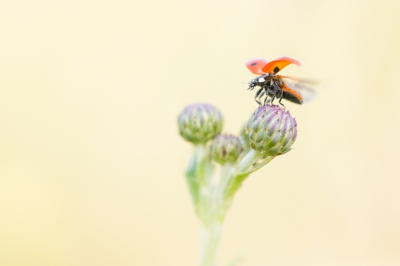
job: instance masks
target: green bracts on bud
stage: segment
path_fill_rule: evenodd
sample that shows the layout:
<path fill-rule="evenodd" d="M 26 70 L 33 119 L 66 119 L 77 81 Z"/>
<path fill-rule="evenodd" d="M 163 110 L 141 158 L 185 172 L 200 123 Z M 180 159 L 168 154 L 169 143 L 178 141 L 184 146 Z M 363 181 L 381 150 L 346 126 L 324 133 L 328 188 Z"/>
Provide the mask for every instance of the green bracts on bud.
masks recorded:
<path fill-rule="evenodd" d="M 204 104 L 198 103 L 187 106 L 180 114 L 178 118 L 178 122 L 179 132 L 182 137 L 188 141 L 196 144 L 205 143 L 221 132 L 223 123 L 223 119 L 220 111 L 213 106 L 209 104 Z"/>
<path fill-rule="evenodd" d="M 259 153 L 266 156 L 275 156 L 283 154 L 289 151 L 297 136 L 297 124 L 295 120 L 288 111 L 285 110 L 278 106 L 270 105 L 261 106 L 257 109 L 254 112 L 250 117 L 247 124 L 246 132 L 249 138 L 250 146 Z"/>
<path fill-rule="evenodd" d="M 240 139 L 232 135 L 222 134 L 215 137 L 212 141 L 209 147 L 209 151 L 210 153 L 211 159 L 220 164 L 230 163 L 234 163 L 237 159 L 243 150 L 242 143 L 241 145 Z"/>
<path fill-rule="evenodd" d="M 239 138 L 245 151 L 246 151 L 250 148 L 249 139 L 249 138 L 246 132 L 246 125 L 244 125 L 241 130 L 240 133 L 240 134 Z"/>

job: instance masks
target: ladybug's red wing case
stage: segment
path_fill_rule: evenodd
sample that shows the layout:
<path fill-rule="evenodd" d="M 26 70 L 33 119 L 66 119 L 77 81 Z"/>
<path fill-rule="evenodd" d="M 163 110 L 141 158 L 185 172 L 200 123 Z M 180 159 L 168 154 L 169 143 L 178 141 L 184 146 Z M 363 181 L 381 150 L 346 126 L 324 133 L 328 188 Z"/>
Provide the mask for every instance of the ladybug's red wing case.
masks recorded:
<path fill-rule="evenodd" d="M 260 59 L 252 59 L 246 62 L 246 65 L 247 67 L 252 73 L 261 75 L 265 73 L 262 70 L 262 68 L 269 62 L 264 59 L 258 58 Z"/>
<path fill-rule="evenodd" d="M 284 56 L 285 57 L 280 57 L 276 59 L 271 61 L 262 68 L 262 71 L 265 73 L 272 73 L 276 74 L 285 67 L 290 64 L 294 64 L 300 66 L 302 66 L 301 65 L 300 61 L 290 57 Z"/>

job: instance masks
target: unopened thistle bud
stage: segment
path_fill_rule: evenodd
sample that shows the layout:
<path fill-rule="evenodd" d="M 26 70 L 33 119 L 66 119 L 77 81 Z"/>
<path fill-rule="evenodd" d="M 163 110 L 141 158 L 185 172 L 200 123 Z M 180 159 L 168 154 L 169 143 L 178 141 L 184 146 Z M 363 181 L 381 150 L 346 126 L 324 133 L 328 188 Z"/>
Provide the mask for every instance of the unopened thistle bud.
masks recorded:
<path fill-rule="evenodd" d="M 216 162 L 221 164 L 228 163 L 234 163 L 237 159 L 243 150 L 243 148 L 239 138 L 232 135 L 222 134 L 215 137 L 212 141 L 209 148 L 211 158 Z"/>
<path fill-rule="evenodd" d="M 239 138 L 241 142 L 244 149 L 244 150 L 248 150 L 250 148 L 249 139 L 249 138 L 246 132 L 246 125 L 244 125 L 241 130 L 240 133 L 240 134 Z"/>
<path fill-rule="evenodd" d="M 249 138 L 250 146 L 259 153 L 266 156 L 276 156 L 288 152 L 295 140 L 297 135 L 297 124 L 295 120 L 288 111 L 286 111 L 278 106 L 267 105 L 258 107 L 250 117 L 247 124 L 246 131 Z"/>
<path fill-rule="evenodd" d="M 223 119 L 220 111 L 213 106 L 209 104 L 196 103 L 188 106 L 182 111 L 178 118 L 178 122 L 179 132 L 182 137 L 188 141 L 195 144 L 204 143 L 213 138 L 213 137 L 221 132 L 223 123 Z"/>

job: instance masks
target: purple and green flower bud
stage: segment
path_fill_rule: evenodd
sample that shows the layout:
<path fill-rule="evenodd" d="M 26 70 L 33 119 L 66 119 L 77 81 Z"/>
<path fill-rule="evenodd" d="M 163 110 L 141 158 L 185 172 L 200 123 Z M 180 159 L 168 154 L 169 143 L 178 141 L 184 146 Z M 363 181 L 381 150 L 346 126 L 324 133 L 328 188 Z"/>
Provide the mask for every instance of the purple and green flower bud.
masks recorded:
<path fill-rule="evenodd" d="M 209 104 L 196 103 L 188 106 L 181 112 L 178 118 L 178 122 L 179 132 L 182 137 L 188 141 L 196 144 L 205 143 L 221 132 L 223 124 L 223 118 L 219 110 L 213 106 Z"/>
<path fill-rule="evenodd" d="M 252 148 L 259 153 L 266 156 L 275 156 L 283 154 L 291 150 L 290 148 L 296 139 L 297 133 L 297 124 L 295 120 L 288 111 L 285 110 L 278 106 L 265 105 L 258 107 L 250 117 L 247 124 L 246 131 L 249 138 L 249 143 Z"/>
<path fill-rule="evenodd" d="M 243 150 L 241 142 L 239 138 L 232 135 L 222 134 L 215 137 L 212 141 L 209 147 L 209 151 L 210 153 L 211 159 L 220 164 L 230 163 L 234 163 L 237 159 Z"/>

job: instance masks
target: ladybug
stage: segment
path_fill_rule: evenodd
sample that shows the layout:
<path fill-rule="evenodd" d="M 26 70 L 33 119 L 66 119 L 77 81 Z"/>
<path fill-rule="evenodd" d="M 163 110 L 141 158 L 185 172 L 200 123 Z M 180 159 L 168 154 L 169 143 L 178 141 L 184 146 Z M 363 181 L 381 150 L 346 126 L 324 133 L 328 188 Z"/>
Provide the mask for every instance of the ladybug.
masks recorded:
<path fill-rule="evenodd" d="M 304 83 L 313 83 L 310 81 L 304 80 L 287 76 L 278 75 L 278 72 L 288 65 L 293 64 L 301 67 L 301 63 L 297 60 L 291 57 L 283 56 L 269 62 L 263 59 L 255 59 L 249 60 L 246 64 L 247 68 L 253 73 L 261 76 L 254 79 L 249 82 L 249 90 L 252 90 L 257 87 L 259 88 L 255 95 L 255 101 L 262 106 L 261 99 L 265 94 L 264 105 L 268 103 L 272 104 L 275 99 L 279 99 L 279 105 L 285 106 L 280 102 L 284 99 L 299 104 L 303 104 L 303 102 L 307 102 L 313 99 L 315 95 L 315 91 Z"/>

